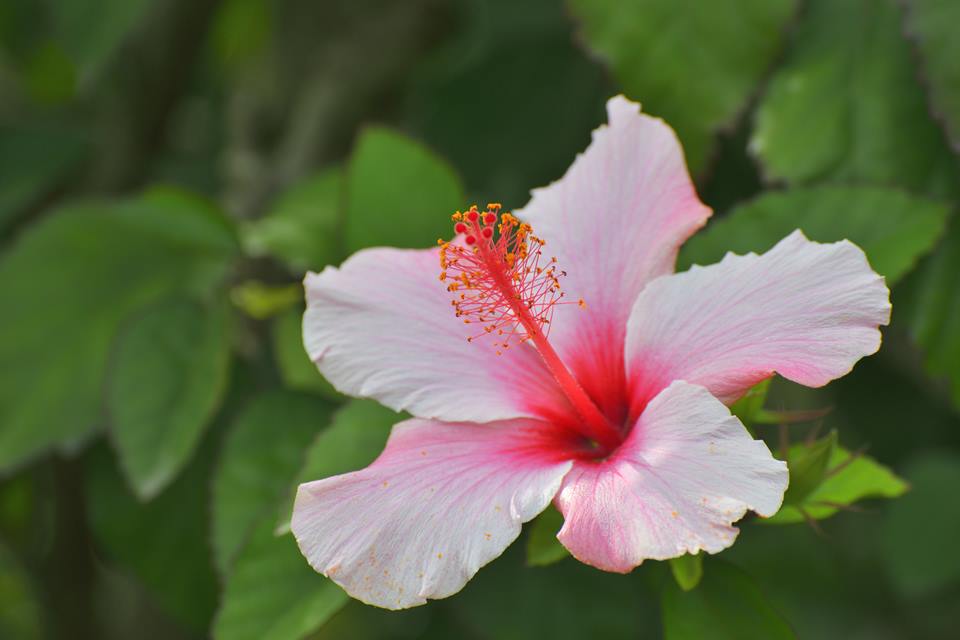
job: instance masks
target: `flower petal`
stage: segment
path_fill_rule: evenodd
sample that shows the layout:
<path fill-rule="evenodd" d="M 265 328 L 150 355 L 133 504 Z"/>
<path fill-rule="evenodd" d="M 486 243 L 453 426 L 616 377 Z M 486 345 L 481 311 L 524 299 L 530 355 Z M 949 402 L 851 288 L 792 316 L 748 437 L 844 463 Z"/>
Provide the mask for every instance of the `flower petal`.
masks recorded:
<path fill-rule="evenodd" d="M 550 504 L 571 464 L 555 445 L 548 423 L 524 419 L 485 424 L 436 422 L 414 419 L 396 425 L 384 452 L 371 466 L 359 471 L 300 485 L 291 525 L 301 550 L 315 569 L 336 582 L 353 597 L 374 605 L 396 610 L 425 603 L 428 598 L 443 598 L 458 592 L 481 567 L 498 556 L 519 535 L 522 523 L 532 519 Z"/>
<path fill-rule="evenodd" d="M 713 554 L 733 544 L 739 530 L 732 526 L 749 508 L 767 517 L 779 510 L 788 480 L 786 464 L 773 458 L 764 442 L 753 440 L 738 419 L 703 387 L 676 380 L 650 403 L 627 439 L 611 457 L 601 462 L 578 462 L 565 479 L 556 501 L 566 520 L 557 538 L 578 560 L 607 571 L 628 572 L 646 559 L 665 559 L 703 550 Z"/>
<path fill-rule="evenodd" d="M 455 316 L 448 293 L 439 279 L 438 250 L 406 250 L 379 248 L 358 251 L 339 268 L 327 267 L 321 274 L 309 273 L 305 280 L 307 308 L 304 318 L 304 341 L 308 353 L 321 372 L 339 391 L 354 396 L 371 397 L 398 411 L 405 410 L 419 417 L 479 422 L 556 413 L 556 407 L 569 407 L 554 380 L 532 347 L 522 343 L 498 356 L 490 344 L 467 343 L 468 330 Z M 555 411 L 539 411 L 545 406 Z"/>
<path fill-rule="evenodd" d="M 862 250 L 848 241 L 826 244 L 811 242 L 798 230 L 764 254 L 728 255 L 717 264 L 663 277 L 650 284 L 639 297 L 629 320 L 626 353 L 628 377 L 633 390 L 632 415 L 638 415 L 644 403 L 673 380 L 681 379 L 704 386 L 724 402 L 731 402 L 756 383 L 776 373 L 806 386 L 818 387 L 849 372 L 857 360 L 878 350 L 881 338 L 878 326 L 888 324 L 890 312 L 889 293 L 883 279 L 871 269 Z"/>
<path fill-rule="evenodd" d="M 573 305 L 557 306 L 550 334 L 550 340 L 587 390 L 610 414 L 626 400 L 610 391 L 623 389 L 623 355 L 624 331 L 632 304 L 647 282 L 656 277 L 673 271 L 678 248 L 690 235 L 704 224 L 712 211 L 698 200 L 685 165 L 683 152 L 673 131 L 661 120 L 639 113 L 639 105 L 619 95 L 607 103 L 609 125 L 597 129 L 587 150 L 577 158 L 562 179 L 544 188 L 533 190 L 531 202 L 516 214 L 532 224 L 535 232 L 546 240 L 546 252 L 557 257 L 560 268 L 568 272 L 562 283 L 569 300 L 582 297 L 588 305 L 585 310 Z"/>

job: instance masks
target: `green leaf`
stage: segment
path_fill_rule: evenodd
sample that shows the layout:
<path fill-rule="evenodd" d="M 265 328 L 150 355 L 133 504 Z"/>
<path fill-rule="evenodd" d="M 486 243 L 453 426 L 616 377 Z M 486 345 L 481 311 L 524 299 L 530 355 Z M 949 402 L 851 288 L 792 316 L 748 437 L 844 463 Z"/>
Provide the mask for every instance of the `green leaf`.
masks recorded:
<path fill-rule="evenodd" d="M 300 638 L 314 630 L 347 602 L 348 598 L 338 587 L 313 571 L 298 550 L 291 535 L 274 536 L 275 519 L 272 511 L 256 527 L 250 540 L 237 557 L 228 578 L 223 603 L 214 628 L 214 637 L 223 640 L 254 638 Z M 353 400 L 334 415 L 329 427 L 321 432 L 307 450 L 306 461 L 298 472 L 286 476 L 284 488 L 290 487 L 292 477 L 298 477 L 293 485 L 358 469 L 370 463 L 381 451 L 392 425 L 400 419 L 399 415 L 371 401 Z M 288 531 L 292 502 L 292 494 L 281 514 L 281 530 Z M 264 417 L 282 415 L 278 409 L 265 411 Z M 264 455 L 261 451 L 250 451 L 251 460 Z M 318 399 L 303 395 L 304 401 L 319 403 Z M 305 443 L 299 446 L 298 451 L 303 452 Z"/>
<path fill-rule="evenodd" d="M 217 585 L 207 544 L 207 490 L 210 474 L 211 447 L 209 440 L 188 467 L 168 489 L 148 504 L 143 504 L 125 490 L 125 485 L 106 448 L 97 448 L 88 455 L 85 466 L 86 491 L 89 523 L 95 537 L 109 557 L 132 571 L 156 598 L 162 610 L 198 631 L 205 630 L 213 614 L 217 597 Z"/>
<path fill-rule="evenodd" d="M 745 394 L 730 407 L 730 411 L 746 425 L 750 425 L 757 421 L 762 415 L 763 410 L 770 384 L 772 378 L 768 378 L 749 389 Z"/>
<path fill-rule="evenodd" d="M 344 399 L 319 372 L 316 366 L 310 359 L 303 344 L 302 331 L 302 322 L 303 312 L 302 308 L 294 308 L 274 318 L 271 331 L 274 354 L 279 371 L 285 385 L 292 389 L 313 392 L 335 401 L 340 401 Z"/>
<path fill-rule="evenodd" d="M 41 602 L 37 599 L 27 574 L 19 565 L 13 555 L 4 546 L 0 545 L 0 637 L 22 640 L 38 640 L 44 637 L 43 612 Z"/>
<path fill-rule="evenodd" d="M 198 200 L 172 191 L 154 191 L 132 200 L 65 207 L 24 232 L 0 260 L 0 297 L 4 302 L 4 312 L 0 317 L 0 472 L 5 472 L 55 445 L 74 444 L 100 425 L 102 389 L 111 343 L 124 318 L 146 305 L 180 290 L 203 296 L 222 280 L 236 252 L 236 241 L 222 216 Z"/>
<path fill-rule="evenodd" d="M 186 299 L 177 298 L 163 301 L 147 308 L 124 327 L 117 339 L 107 386 L 106 401 L 114 445 L 119 455 L 121 467 L 133 490 L 141 499 L 149 500 L 169 484 L 189 459 L 222 399 L 228 377 L 230 348 L 227 311 L 223 303 L 206 306 Z"/>
<path fill-rule="evenodd" d="M 626 94 L 642 103 L 645 111 L 661 116 L 676 130 L 683 144 L 690 167 L 696 172 L 703 169 L 710 151 L 714 134 L 736 120 L 780 49 L 783 31 L 795 11 L 795 0 L 738 0 L 733 3 L 698 2 L 680 9 L 670 0 L 647 0 L 625 3 L 614 0 L 570 0 L 569 5 L 575 17 L 582 22 L 582 37 L 591 49 L 607 61 Z"/>
<path fill-rule="evenodd" d="M 244 229 L 243 237 L 246 250 L 253 256 L 270 256 L 280 259 L 295 273 L 301 273 L 307 270 L 319 270 L 326 265 L 337 262 L 342 258 L 340 231 L 341 208 L 344 192 L 343 172 L 338 168 L 332 168 L 306 179 L 286 191 L 273 205 L 264 217 L 248 224 Z"/>
<path fill-rule="evenodd" d="M 213 545 L 217 567 L 224 574 L 228 573 L 232 560 L 255 525 L 266 517 L 272 521 L 278 502 L 286 500 L 286 494 L 303 463 L 304 452 L 318 431 L 328 424 L 330 417 L 329 405 L 317 397 L 289 391 L 274 391 L 256 397 L 236 420 L 223 445 L 213 482 L 213 511 L 212 515 Z"/>
<path fill-rule="evenodd" d="M 337 585 L 314 572 L 300 552 L 291 535 L 274 536 L 271 518 L 261 521 L 238 557 L 225 585 L 221 606 L 215 619 L 212 636 L 217 640 L 299 640 L 314 631 L 349 601 L 349 597 Z"/>
<path fill-rule="evenodd" d="M 784 505 L 800 505 L 804 503 L 815 489 L 819 487 L 826 477 L 827 468 L 837 446 L 837 431 L 831 431 L 828 435 L 808 445 L 802 444 L 791 448 L 787 461 L 789 472 L 789 484 L 784 497 Z"/>
<path fill-rule="evenodd" d="M 437 238 L 447 238 L 452 235 L 450 215 L 456 210 L 465 208 L 463 189 L 459 179 L 451 167 L 422 145 L 388 129 L 374 127 L 364 130 L 357 143 L 349 163 L 346 187 L 345 241 L 347 254 L 369 246 L 388 246 L 418 248 L 435 246 Z"/>
<path fill-rule="evenodd" d="M 686 554 L 679 557 L 670 559 L 669 562 L 671 572 L 678 586 L 684 591 L 690 591 L 697 587 L 703 576 L 703 556 L 699 554 Z"/>
<path fill-rule="evenodd" d="M 810 239 L 822 242 L 831 242 L 849 239 L 865 251 L 872 267 L 887 278 L 888 284 L 892 285 L 914 266 L 920 257 L 930 251 L 943 232 L 949 209 L 937 201 L 912 196 L 895 189 L 867 187 L 825 186 L 810 188 L 796 188 L 781 192 L 769 192 L 734 209 L 728 216 L 719 219 L 703 232 L 694 236 L 683 247 L 680 263 L 685 267 L 692 263 L 709 264 L 720 260 L 728 250 L 740 254 L 750 252 L 764 252 L 799 227 Z"/>
<path fill-rule="evenodd" d="M 759 640 L 790 639 L 796 637 L 787 622 L 767 601 L 754 581 L 737 567 L 717 559 L 712 559 L 698 588 L 686 593 L 671 581 L 664 586 L 661 603 L 664 638 L 668 640 L 705 640 L 724 639 L 749 640 L 755 638 Z"/>
<path fill-rule="evenodd" d="M 530 523 L 526 546 L 527 566 L 544 566 L 552 564 L 570 555 L 567 550 L 555 537 L 564 523 L 562 514 L 551 505 Z"/>
<path fill-rule="evenodd" d="M 356 399 L 349 402 L 335 413 L 329 426 L 318 435 L 307 451 L 306 458 L 294 484 L 294 490 L 299 484 L 357 470 L 369 465 L 382 451 L 393 425 L 401 421 L 405 417 L 373 401 Z M 288 531 L 293 502 L 293 494 L 281 513 L 279 531 Z"/>
<path fill-rule="evenodd" d="M 960 547 L 956 544 L 960 537 L 960 503 L 957 499 L 957 489 L 960 485 L 960 457 L 953 453 L 943 452 L 932 452 L 914 457 L 903 469 L 903 474 L 911 484 L 911 492 L 891 505 L 887 518 L 881 528 L 882 557 L 894 586 L 904 595 L 918 599 L 960 584 Z"/>
<path fill-rule="evenodd" d="M 905 8 L 906 32 L 915 42 L 920 54 L 923 79 L 928 89 L 934 113 L 943 123 L 954 148 L 960 151 L 960 43 L 956 36 L 956 28 L 960 21 L 960 4 L 952 0 L 906 0 L 903 4 Z"/>
<path fill-rule="evenodd" d="M 947 379 L 955 407 L 960 408 L 960 222 L 954 222 L 937 249 L 898 291 L 895 300 L 899 317 L 905 318 L 909 333 L 924 352 L 924 367 L 931 376 Z"/>
<path fill-rule="evenodd" d="M 787 524 L 827 518 L 834 514 L 843 506 L 851 505 L 865 498 L 876 497 L 893 498 L 903 495 L 909 486 L 889 469 L 867 456 L 853 454 L 837 445 L 833 450 L 820 483 L 812 489 L 801 499 L 788 502 L 772 517 L 760 521 L 766 524 Z M 804 456 L 803 445 L 795 445 L 791 449 L 789 459 Z M 791 487 L 793 483 L 793 475 L 791 471 Z"/>
<path fill-rule="evenodd" d="M 44 126 L 25 128 L 0 130 L 0 175 L 4 176 L 0 184 L 0 230 L 18 219 L 28 208 L 37 204 L 62 181 L 65 177 L 83 158 L 87 143 L 79 133 L 62 127 Z"/>
<path fill-rule="evenodd" d="M 929 118 L 924 96 L 914 72 L 909 45 L 902 37 L 899 12 L 893 0 L 862 2 L 837 2 L 833 0 L 812 0 L 806 4 L 787 62 L 775 73 L 760 103 L 750 149 L 759 157 L 768 178 L 798 183 L 829 179 L 902 186 L 914 191 L 938 195 L 955 192 L 957 166 L 936 124 Z"/>

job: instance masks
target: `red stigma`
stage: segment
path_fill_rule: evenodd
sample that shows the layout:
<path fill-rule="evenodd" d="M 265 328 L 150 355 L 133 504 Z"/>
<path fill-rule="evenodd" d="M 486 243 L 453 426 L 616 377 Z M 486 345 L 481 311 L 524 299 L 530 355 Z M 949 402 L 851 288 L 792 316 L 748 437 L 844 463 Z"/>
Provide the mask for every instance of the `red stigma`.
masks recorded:
<path fill-rule="evenodd" d="M 467 225 L 462 222 L 457 222 L 454 227 L 455 233 L 460 234 L 467 232 Z"/>
<path fill-rule="evenodd" d="M 496 213 L 489 212 L 484 215 L 483 220 L 484 224 L 488 226 L 493 224 L 497 219 Z"/>
<path fill-rule="evenodd" d="M 485 239 L 490 239 L 493 235 L 493 229 L 490 227 L 486 227 L 482 229 L 481 234 Z"/>
<path fill-rule="evenodd" d="M 466 216 L 469 221 L 473 223 L 477 222 L 479 218 L 479 212 L 474 208 L 467 212 Z"/>
<path fill-rule="evenodd" d="M 465 241 L 467 245 L 474 245 L 477 241 L 475 236 L 471 235 L 467 235 L 469 236 L 466 236 Z"/>

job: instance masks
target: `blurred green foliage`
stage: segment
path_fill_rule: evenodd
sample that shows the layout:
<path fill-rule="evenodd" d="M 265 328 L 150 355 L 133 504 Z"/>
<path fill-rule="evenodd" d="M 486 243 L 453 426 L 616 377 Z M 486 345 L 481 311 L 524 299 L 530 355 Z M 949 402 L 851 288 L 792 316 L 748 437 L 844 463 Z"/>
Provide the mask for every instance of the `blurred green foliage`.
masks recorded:
<path fill-rule="evenodd" d="M 4 0 L 0 13 L 0 638 L 477 638 L 953 638 L 960 594 L 960 239 L 960 38 L 957 0 L 627 0 L 324 0 Z M 603 101 L 620 91 L 670 123 L 681 138 L 700 194 L 717 212 L 707 229 L 684 247 L 678 268 L 714 262 L 728 252 L 764 251 L 795 228 L 822 242 L 850 238 L 893 289 L 894 313 L 881 352 L 823 391 L 802 389 L 779 380 L 755 389 L 734 411 L 790 465 L 792 484 L 782 511 L 764 523 L 746 519 L 738 543 L 719 557 L 686 556 L 668 563 L 648 562 L 626 577 L 602 573 L 573 561 L 555 539 L 563 519 L 552 507 L 525 528 L 524 539 L 476 576 L 460 595 L 409 612 L 387 613 L 354 602 L 305 563 L 288 529 L 297 484 L 362 467 L 377 457 L 398 415 L 372 402 L 345 399 L 319 375 L 302 349 L 300 283 L 306 270 L 320 270 L 367 246 L 427 247 L 449 231 L 449 212 L 475 202 L 523 206 L 529 190 L 558 179 L 604 118 Z"/>

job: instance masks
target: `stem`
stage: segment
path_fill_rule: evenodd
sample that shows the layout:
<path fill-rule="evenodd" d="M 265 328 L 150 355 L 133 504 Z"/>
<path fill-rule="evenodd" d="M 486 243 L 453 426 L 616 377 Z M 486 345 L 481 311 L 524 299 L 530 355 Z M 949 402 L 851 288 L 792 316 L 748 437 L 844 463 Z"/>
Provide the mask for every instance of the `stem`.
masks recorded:
<path fill-rule="evenodd" d="M 547 339 L 540 325 L 523 302 L 516 289 L 507 277 L 496 256 L 492 254 L 486 243 L 481 243 L 480 254 L 496 284 L 503 294 L 517 318 L 524 327 L 542 359 L 582 421 L 577 429 L 581 434 L 608 449 L 616 448 L 621 442 L 620 434 L 608 421 L 579 383 L 566 367 Z"/>
<path fill-rule="evenodd" d="M 93 600 L 96 577 L 91 551 L 92 544 L 87 526 L 82 464 L 77 460 L 68 460 L 57 457 L 53 459 L 56 529 L 49 558 L 46 562 L 46 583 L 49 590 L 48 597 L 56 614 L 50 617 L 51 629 L 55 637 L 71 638 L 96 637 L 100 635 L 94 612 Z"/>

